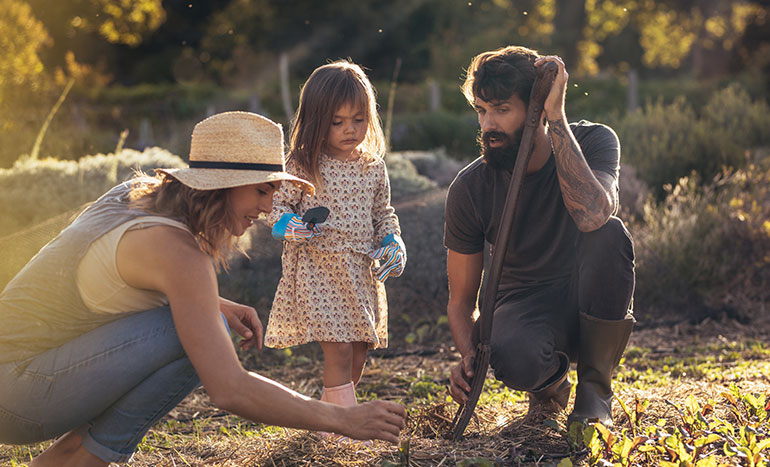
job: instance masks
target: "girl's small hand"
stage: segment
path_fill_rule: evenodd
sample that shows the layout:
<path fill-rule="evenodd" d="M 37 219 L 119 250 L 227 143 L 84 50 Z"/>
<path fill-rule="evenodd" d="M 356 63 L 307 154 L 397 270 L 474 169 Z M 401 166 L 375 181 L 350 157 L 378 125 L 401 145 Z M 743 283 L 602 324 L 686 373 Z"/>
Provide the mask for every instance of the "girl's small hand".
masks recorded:
<path fill-rule="evenodd" d="M 297 214 L 291 213 L 285 213 L 275 225 L 272 230 L 272 235 L 275 239 L 299 242 L 309 241 L 312 237 L 321 235 L 321 227 L 315 224 L 310 230 Z"/>
<path fill-rule="evenodd" d="M 239 347 L 243 350 L 247 350 L 254 347 L 258 349 L 262 349 L 263 333 L 263 328 L 256 311 L 253 307 L 240 304 L 220 297 L 220 311 L 225 317 L 231 329 L 243 338 L 239 343 Z"/>
<path fill-rule="evenodd" d="M 403 272 L 407 259 L 405 246 L 400 236 L 394 234 L 390 234 L 383 239 L 382 244 L 383 246 L 369 253 L 370 258 L 377 260 L 383 260 L 378 270 L 376 271 L 377 279 L 384 282 L 390 276 L 400 276 Z"/>

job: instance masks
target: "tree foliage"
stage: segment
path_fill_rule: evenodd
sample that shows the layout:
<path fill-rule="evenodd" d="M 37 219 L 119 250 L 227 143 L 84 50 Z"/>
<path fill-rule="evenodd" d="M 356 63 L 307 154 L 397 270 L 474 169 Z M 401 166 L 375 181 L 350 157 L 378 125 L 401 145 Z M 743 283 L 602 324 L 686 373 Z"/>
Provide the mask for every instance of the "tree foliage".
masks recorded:
<path fill-rule="evenodd" d="M 705 58 L 722 57 L 721 62 L 740 69 L 757 54 L 767 56 L 769 36 L 760 32 L 770 20 L 770 7 L 758 0 L 536 0 L 395 0 L 388 2 L 333 0 L 217 0 L 203 3 L 180 0 L 7 0 L 2 7 L 7 13 L 28 6 L 24 13 L 38 25 L 29 29 L 19 13 L 1 18 L 6 23 L 12 22 L 22 35 L 3 34 L 3 40 L 15 42 L 17 48 L 3 47 L 8 50 L 34 49 L 39 59 L 23 62 L 48 67 L 63 66 L 66 51 L 72 51 L 79 61 L 103 68 L 121 82 L 209 79 L 229 85 L 253 81 L 266 69 L 273 67 L 278 54 L 289 54 L 294 76 L 305 76 L 323 61 L 348 56 L 370 68 L 374 79 L 389 79 L 397 58 L 403 62 L 400 80 L 421 81 L 434 76 L 456 79 L 474 53 L 509 44 L 523 44 L 543 52 L 563 55 L 571 72 L 593 74 L 606 69 L 622 72 L 630 68 L 645 70 L 676 69 L 687 63 L 695 66 L 699 74 L 706 74 L 710 66 Z"/>
<path fill-rule="evenodd" d="M 0 103 L 4 100 L 4 94 L 14 87 L 26 86 L 37 87 L 40 83 L 44 68 L 39 54 L 42 47 L 50 43 L 50 39 L 44 26 L 35 17 L 29 4 L 19 0 L 7 0 L 0 3 Z"/>
<path fill-rule="evenodd" d="M 134 46 L 139 45 L 146 33 L 156 30 L 165 21 L 165 13 L 160 0 L 122 0 L 118 1 L 108 0 L 91 0 L 89 15 L 75 16 L 72 21 L 73 26 L 80 29 L 97 31 L 104 38 L 110 42 Z"/>
<path fill-rule="evenodd" d="M 577 71 L 594 74 L 599 71 L 599 57 L 606 52 L 608 43 L 618 40 L 625 41 L 624 55 L 614 56 L 612 62 L 639 65 L 652 69 L 660 67 L 677 69 L 690 55 L 718 52 L 733 52 L 740 44 L 748 27 L 754 24 L 765 25 L 770 19 L 768 7 L 757 1 L 741 0 L 730 2 L 714 0 L 699 1 L 683 0 L 674 1 L 652 0 L 598 0 L 566 1 L 547 0 L 540 2 L 530 2 L 530 8 L 535 14 L 528 15 L 526 27 L 552 37 L 556 48 Z M 635 45 L 641 47 L 641 61 L 630 55 Z"/>

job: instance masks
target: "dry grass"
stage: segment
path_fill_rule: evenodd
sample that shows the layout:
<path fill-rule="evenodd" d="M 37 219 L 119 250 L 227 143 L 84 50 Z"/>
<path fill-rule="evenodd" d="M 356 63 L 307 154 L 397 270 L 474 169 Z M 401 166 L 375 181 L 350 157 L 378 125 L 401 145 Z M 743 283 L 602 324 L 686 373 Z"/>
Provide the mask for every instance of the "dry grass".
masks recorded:
<path fill-rule="evenodd" d="M 378 398 L 399 401 L 408 408 L 408 419 L 400 447 L 378 442 L 368 447 L 360 444 L 340 445 L 328 442 L 309 432 L 255 424 L 216 409 L 202 389 L 197 390 L 149 432 L 130 465 L 138 466 L 314 466 L 406 465 L 415 466 L 462 465 L 554 465 L 570 454 L 568 441 L 555 430 L 545 425 L 543 416 L 526 417 L 527 405 L 525 394 L 509 391 L 490 378 L 463 440 L 455 443 L 443 439 L 457 406 L 446 398 L 447 373 L 457 356 L 450 348 L 438 343 L 432 347 L 413 348 L 408 351 L 386 351 L 372 354 L 358 392 L 366 399 Z M 634 333 L 626 361 L 615 385 L 618 398 L 630 407 L 635 400 L 648 400 L 650 404 L 638 425 L 649 426 L 664 420 L 675 425 L 687 396 L 694 395 L 699 401 L 718 400 L 731 383 L 737 384 L 742 391 L 767 394 L 770 380 L 769 347 L 765 344 L 770 333 L 767 319 L 756 318 L 750 327 L 731 321 L 707 321 L 697 325 L 683 323 L 677 326 L 642 329 Z M 245 365 L 310 396 L 318 397 L 320 390 L 320 361 L 317 349 L 308 346 L 289 357 L 279 351 L 244 356 Z M 0 446 L 0 463 L 6 466 L 25 462 L 48 444 L 23 447 Z M 619 404 L 615 404 L 616 430 L 632 429 Z M 567 415 L 566 411 L 552 418 L 563 428 Z M 724 408 L 715 407 L 721 418 L 731 417 Z M 586 459 L 573 453 L 573 459 L 578 465 Z"/>

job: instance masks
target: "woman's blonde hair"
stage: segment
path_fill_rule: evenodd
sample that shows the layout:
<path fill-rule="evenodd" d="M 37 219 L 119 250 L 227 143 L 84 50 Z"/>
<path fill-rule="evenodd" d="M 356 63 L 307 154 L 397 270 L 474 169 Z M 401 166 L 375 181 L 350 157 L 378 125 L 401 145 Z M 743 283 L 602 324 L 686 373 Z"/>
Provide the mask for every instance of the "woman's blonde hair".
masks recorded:
<path fill-rule="evenodd" d="M 199 190 L 188 187 L 176 179 L 164 173 L 157 173 L 154 178 L 139 173 L 133 182 L 131 191 L 129 195 L 131 207 L 180 221 L 189 227 L 196 239 L 200 249 L 211 257 L 217 270 L 227 270 L 229 258 L 233 252 L 242 251 L 237 244 L 237 237 L 231 233 L 231 228 L 237 220 L 230 206 L 229 189 Z"/>
<path fill-rule="evenodd" d="M 290 157 L 296 162 L 302 172 L 300 176 L 308 178 L 317 186 L 323 185 L 323 181 L 320 173 L 319 160 L 325 140 L 328 136 L 334 114 L 344 105 L 349 104 L 365 114 L 368 124 L 367 133 L 361 146 L 364 154 L 373 163 L 382 158 L 386 149 L 384 136 L 377 109 L 376 92 L 360 66 L 348 60 L 340 60 L 317 68 L 302 87 L 298 109 L 292 122 L 290 138 Z"/>

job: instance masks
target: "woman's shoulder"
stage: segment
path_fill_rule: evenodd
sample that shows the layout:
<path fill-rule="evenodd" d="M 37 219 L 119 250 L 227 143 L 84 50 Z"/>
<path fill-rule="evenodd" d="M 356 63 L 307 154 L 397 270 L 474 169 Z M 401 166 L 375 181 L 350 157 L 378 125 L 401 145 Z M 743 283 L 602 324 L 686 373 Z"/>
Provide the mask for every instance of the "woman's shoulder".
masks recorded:
<path fill-rule="evenodd" d="M 121 240 L 122 246 L 132 251 L 155 254 L 168 260 L 181 261 L 197 261 L 201 260 L 210 261 L 209 257 L 200 248 L 195 238 L 191 235 L 189 230 L 183 229 L 175 225 L 157 222 L 144 228 L 129 230 Z"/>
<path fill-rule="evenodd" d="M 179 279 L 197 277 L 201 274 L 208 275 L 215 274 L 212 259 L 200 249 L 195 239 L 187 231 L 168 225 L 157 225 L 136 230 L 130 230 L 124 234 L 119 243 L 116 256 L 118 269 L 125 282 L 133 287 L 150 289 L 167 293 L 166 288 L 170 282 L 175 282 Z"/>

